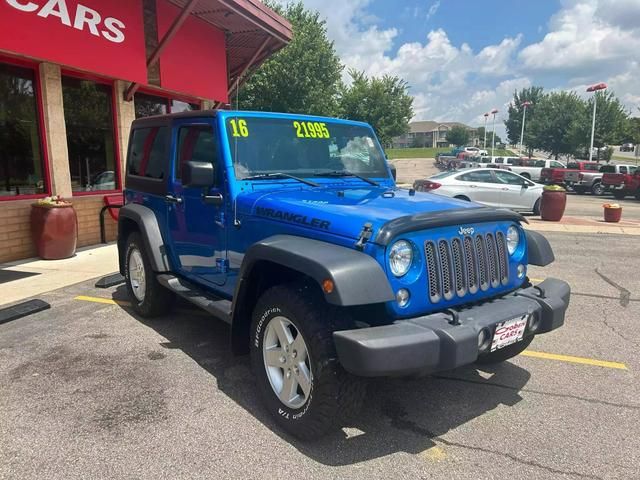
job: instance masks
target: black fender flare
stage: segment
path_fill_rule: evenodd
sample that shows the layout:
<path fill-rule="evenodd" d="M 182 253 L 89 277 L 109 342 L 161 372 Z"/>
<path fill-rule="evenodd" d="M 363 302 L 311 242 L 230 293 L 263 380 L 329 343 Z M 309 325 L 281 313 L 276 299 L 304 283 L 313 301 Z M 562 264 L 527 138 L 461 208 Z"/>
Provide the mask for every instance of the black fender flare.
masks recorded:
<path fill-rule="evenodd" d="M 353 249 L 313 239 L 288 235 L 274 235 L 254 244 L 246 251 L 240 271 L 238 286 L 233 303 L 243 302 L 242 281 L 249 278 L 256 263 L 264 260 L 283 266 L 312 278 L 322 288 L 324 280 L 332 280 L 334 287 L 330 293 L 323 292 L 328 303 L 340 306 L 351 306 L 381 303 L 394 300 L 395 297 L 384 271 L 377 261 L 369 255 Z"/>
<path fill-rule="evenodd" d="M 541 234 L 537 232 L 529 230 L 525 230 L 528 256 L 527 262 L 531 265 L 542 266 L 547 266 L 555 261 L 555 257 L 552 249 L 547 239 Z"/>
<path fill-rule="evenodd" d="M 128 221 L 133 221 L 137 226 L 140 232 L 144 242 L 146 251 L 153 269 L 156 272 L 165 272 L 170 270 L 169 261 L 165 245 L 155 213 L 149 208 L 139 204 L 130 203 L 125 205 L 119 210 L 118 227 L 118 247 L 120 262 L 120 269 L 122 274 L 124 267 L 124 257 L 126 253 L 126 239 L 122 233 L 124 231 L 123 224 Z"/>

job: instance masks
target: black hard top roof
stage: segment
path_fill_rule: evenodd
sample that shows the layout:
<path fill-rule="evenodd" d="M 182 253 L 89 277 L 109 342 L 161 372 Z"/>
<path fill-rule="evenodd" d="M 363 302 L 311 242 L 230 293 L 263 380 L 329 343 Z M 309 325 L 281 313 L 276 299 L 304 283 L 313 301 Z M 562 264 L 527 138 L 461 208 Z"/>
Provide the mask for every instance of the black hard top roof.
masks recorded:
<path fill-rule="evenodd" d="M 216 116 L 218 110 L 195 110 L 193 111 L 188 111 L 177 113 L 158 115 L 136 119 L 132 124 L 132 128 L 135 128 L 147 126 L 156 126 L 160 124 L 167 124 L 176 119 L 193 118 L 212 118 Z"/>

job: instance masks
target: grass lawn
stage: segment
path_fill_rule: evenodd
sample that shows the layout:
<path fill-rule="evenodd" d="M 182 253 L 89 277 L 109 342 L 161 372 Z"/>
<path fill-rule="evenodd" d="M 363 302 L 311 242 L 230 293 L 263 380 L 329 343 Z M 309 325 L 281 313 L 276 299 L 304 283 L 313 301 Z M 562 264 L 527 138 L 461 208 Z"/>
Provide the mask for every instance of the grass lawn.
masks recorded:
<path fill-rule="evenodd" d="M 449 148 L 402 148 L 398 149 L 386 149 L 386 154 L 389 159 L 416 158 L 434 158 L 439 153 L 447 153 L 452 150 Z M 515 153 L 509 150 L 503 150 L 495 149 L 495 156 L 515 156 Z M 490 147 L 486 150 L 490 153 Z"/>
<path fill-rule="evenodd" d="M 633 165 L 637 163 L 638 163 L 638 161 L 635 157 L 631 157 L 616 155 L 615 154 L 612 156 L 612 160 L 614 160 L 620 163 L 624 163 Z"/>

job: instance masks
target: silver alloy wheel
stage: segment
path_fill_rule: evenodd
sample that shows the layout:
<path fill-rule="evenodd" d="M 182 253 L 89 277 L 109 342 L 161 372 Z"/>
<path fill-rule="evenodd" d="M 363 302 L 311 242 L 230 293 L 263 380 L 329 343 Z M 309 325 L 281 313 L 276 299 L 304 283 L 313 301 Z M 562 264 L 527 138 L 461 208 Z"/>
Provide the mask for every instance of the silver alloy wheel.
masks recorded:
<path fill-rule="evenodd" d="M 604 193 L 604 186 L 599 182 L 592 187 L 592 193 L 595 195 L 603 195 Z"/>
<path fill-rule="evenodd" d="M 311 365 L 306 344 L 301 333 L 290 320 L 282 316 L 278 316 L 271 319 L 266 327 L 263 344 L 263 360 L 267 376 L 274 392 L 283 404 L 293 410 L 303 406 L 311 394 L 312 380 Z"/>
<path fill-rule="evenodd" d="M 130 253 L 129 258 L 128 272 L 131 285 L 134 295 L 138 301 L 143 302 L 145 297 L 146 283 L 146 278 L 144 264 L 141 252 L 138 248 L 133 248 Z"/>

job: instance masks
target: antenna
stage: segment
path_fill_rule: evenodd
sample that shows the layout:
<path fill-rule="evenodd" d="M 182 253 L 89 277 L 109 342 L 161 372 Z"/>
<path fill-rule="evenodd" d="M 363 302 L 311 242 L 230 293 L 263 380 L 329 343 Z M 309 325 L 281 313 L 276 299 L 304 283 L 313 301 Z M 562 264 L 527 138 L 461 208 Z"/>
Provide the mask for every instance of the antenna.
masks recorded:
<path fill-rule="evenodd" d="M 233 207 L 233 223 L 236 228 L 240 228 L 241 224 L 237 217 L 237 198 L 234 198 Z M 235 90 L 236 96 L 236 110 L 239 110 L 239 76 L 236 79 L 236 86 Z M 234 162 L 239 164 L 238 159 L 238 140 L 237 136 L 234 140 Z"/>

